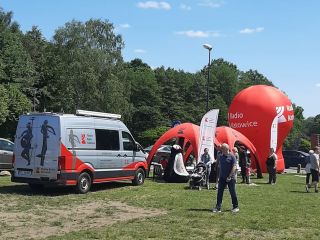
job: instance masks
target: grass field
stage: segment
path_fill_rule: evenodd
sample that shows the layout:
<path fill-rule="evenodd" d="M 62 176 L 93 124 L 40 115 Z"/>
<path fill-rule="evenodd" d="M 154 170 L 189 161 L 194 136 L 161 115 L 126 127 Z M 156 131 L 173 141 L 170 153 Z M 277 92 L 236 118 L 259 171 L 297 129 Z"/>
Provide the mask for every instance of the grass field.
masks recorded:
<path fill-rule="evenodd" d="M 190 190 L 186 188 L 188 184 L 171 184 L 155 182 L 147 179 L 143 186 L 135 187 L 128 183 L 113 183 L 98 185 L 89 193 L 85 195 L 75 195 L 72 189 L 49 189 L 40 194 L 32 193 L 27 185 L 11 183 L 9 177 L 0 177 L 0 239 L 320 239 L 319 225 L 320 211 L 320 194 L 312 192 L 306 193 L 304 189 L 305 178 L 293 174 L 287 175 L 278 175 L 278 183 L 273 186 L 265 184 L 266 179 L 251 179 L 257 186 L 250 186 L 243 184 L 237 184 L 240 212 L 236 214 L 231 213 L 231 202 L 229 192 L 225 191 L 222 213 L 214 214 L 211 211 L 216 199 L 216 190 Z"/>

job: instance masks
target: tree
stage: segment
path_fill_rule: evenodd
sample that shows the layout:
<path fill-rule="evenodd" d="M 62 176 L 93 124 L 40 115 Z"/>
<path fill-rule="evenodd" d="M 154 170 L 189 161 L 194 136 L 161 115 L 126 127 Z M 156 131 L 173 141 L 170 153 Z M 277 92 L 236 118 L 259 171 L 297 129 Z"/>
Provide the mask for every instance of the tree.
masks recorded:
<path fill-rule="evenodd" d="M 7 93 L 7 92 L 4 86 L 0 85 L 0 126 L 5 122 L 9 113 L 8 106 L 9 99 Z"/>
<path fill-rule="evenodd" d="M 56 63 L 51 61 L 53 53 L 51 49 L 52 45 L 44 39 L 40 30 L 34 25 L 31 30 L 26 32 L 22 39 L 22 42 L 24 47 L 28 53 L 33 63 L 35 71 L 35 75 L 34 76 L 35 80 L 35 84 L 30 88 L 31 96 L 36 104 L 39 105 L 37 109 L 41 111 L 46 109 L 46 100 L 54 98 L 49 93 L 48 89 L 50 86 L 54 78 L 54 71 Z"/>
<path fill-rule="evenodd" d="M 301 139 L 305 138 L 305 137 L 302 130 L 303 126 L 304 117 L 303 116 L 303 108 L 294 104 L 292 104 L 294 111 L 294 122 L 293 127 L 290 133 L 286 139 L 284 143 L 284 148 L 287 149 L 298 149 L 300 145 L 301 141 Z"/>
<path fill-rule="evenodd" d="M 0 125 L 0 133 L 1 131 L 3 137 L 7 137 L 13 139 L 19 117 L 19 116 L 28 112 L 30 112 L 32 106 L 30 100 L 20 91 L 18 87 L 13 85 L 10 85 L 5 88 L 2 87 L 2 90 L 5 89 L 4 95 L 1 95 L 4 93 L 0 90 L 0 96 L 8 96 L 7 97 L 7 102 L 6 104 L 7 112 L 4 123 Z M 1 89 L 1 85 L 0 84 L 0 88 Z"/>
<path fill-rule="evenodd" d="M 11 12 L 7 13 L 3 12 L 0 8 L 0 83 L 11 84 L 17 84 L 23 92 L 28 92 L 29 87 L 33 85 L 35 80 L 34 78 L 35 72 L 33 64 L 31 60 L 22 43 L 22 34 L 17 23 L 11 21 L 12 16 Z"/>
<path fill-rule="evenodd" d="M 78 108 L 100 111 L 114 112 L 126 115 L 127 111 L 129 107 L 125 84 L 122 78 L 123 72 L 121 50 L 124 45 L 120 35 L 115 35 L 113 25 L 107 21 L 91 19 L 84 23 L 77 21 L 73 21 L 66 23 L 64 27 L 57 30 L 54 36 L 55 54 L 57 54 L 62 62 L 59 66 L 57 78 L 54 82 L 55 88 L 51 94 L 62 100 L 57 104 L 51 100 L 51 104 L 55 109 L 63 107 L 64 111 L 71 112 Z"/>
<path fill-rule="evenodd" d="M 233 98 L 236 95 L 238 86 L 237 88 L 238 73 L 237 66 L 233 64 L 222 59 L 219 59 L 212 61 L 210 70 L 212 78 L 211 85 L 215 95 L 219 94 L 227 105 L 229 106 L 230 105 Z"/>
<path fill-rule="evenodd" d="M 318 114 L 318 115 L 314 117 L 312 126 L 311 127 L 311 131 L 309 132 L 316 134 L 320 134 L 320 114 Z"/>
<path fill-rule="evenodd" d="M 161 102 L 159 88 L 154 73 L 150 67 L 139 59 L 135 59 L 128 64 L 127 63 L 126 70 L 127 75 L 126 77 L 126 81 L 130 89 L 127 90 L 129 97 L 130 95 L 129 101 L 132 106 L 133 111 L 129 125 L 134 132 L 140 132 L 145 130 L 149 128 L 153 128 L 161 125 L 162 119 L 160 108 Z"/>
<path fill-rule="evenodd" d="M 239 77 L 239 85 L 238 90 L 240 91 L 248 87 L 255 85 L 263 85 L 274 86 L 273 83 L 264 76 L 257 71 L 255 70 L 250 70 L 246 72 L 240 72 Z"/>

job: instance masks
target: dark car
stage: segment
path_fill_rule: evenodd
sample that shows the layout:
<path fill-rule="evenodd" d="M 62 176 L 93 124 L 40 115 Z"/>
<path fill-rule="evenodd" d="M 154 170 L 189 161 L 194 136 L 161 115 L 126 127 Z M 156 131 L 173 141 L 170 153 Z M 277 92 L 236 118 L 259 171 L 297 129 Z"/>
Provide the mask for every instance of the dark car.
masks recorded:
<path fill-rule="evenodd" d="M 172 146 L 170 145 L 161 145 L 158 149 L 156 153 L 153 158 L 153 162 L 157 162 L 159 163 L 161 159 L 166 159 L 168 160 L 170 156 Z M 144 149 L 148 154 L 151 150 L 153 146 L 153 145 L 150 146 Z"/>
<path fill-rule="evenodd" d="M 285 168 L 296 167 L 299 165 L 297 164 L 301 164 L 301 167 L 305 167 L 307 162 L 309 161 L 310 155 L 307 153 L 301 151 L 289 150 L 285 150 L 281 153 L 283 153 L 283 155 L 285 163 Z"/>
<path fill-rule="evenodd" d="M 14 143 L 6 139 L 0 138 L 0 171 L 5 170 L 9 171 L 12 170 L 12 163 L 13 153 Z"/>

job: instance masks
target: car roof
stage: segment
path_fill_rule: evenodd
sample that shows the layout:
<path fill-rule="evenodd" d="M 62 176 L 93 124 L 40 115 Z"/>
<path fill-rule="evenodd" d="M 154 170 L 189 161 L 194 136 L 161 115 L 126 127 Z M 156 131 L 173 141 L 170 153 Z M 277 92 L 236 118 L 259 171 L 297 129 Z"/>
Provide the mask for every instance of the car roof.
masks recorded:
<path fill-rule="evenodd" d="M 4 138 L 0 138 L 0 140 L 8 141 L 9 142 L 13 144 L 15 144 L 13 142 L 9 140 Z"/>
<path fill-rule="evenodd" d="M 308 156 L 309 154 L 305 152 L 296 150 L 284 150 L 281 152 L 286 153 L 299 153 L 303 155 Z"/>

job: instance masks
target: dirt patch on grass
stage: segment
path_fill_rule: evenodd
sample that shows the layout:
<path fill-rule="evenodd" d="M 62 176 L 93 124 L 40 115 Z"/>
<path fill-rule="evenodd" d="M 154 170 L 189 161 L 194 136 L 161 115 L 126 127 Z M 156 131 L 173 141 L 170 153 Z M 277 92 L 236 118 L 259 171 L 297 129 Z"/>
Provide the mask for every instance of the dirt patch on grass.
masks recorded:
<path fill-rule="evenodd" d="M 92 202 L 76 206 L 72 208 L 63 208 L 57 209 L 48 207 L 36 206 L 29 210 L 24 212 L 1 213 L 0 218 L 0 238 L 3 239 L 25 239 L 39 239 L 54 235 L 54 236 L 63 235 L 70 232 L 111 225 L 117 222 L 125 221 L 138 218 L 151 217 L 162 214 L 165 212 L 155 209 L 146 209 L 130 206 L 124 203 L 118 202 L 101 202 Z"/>

